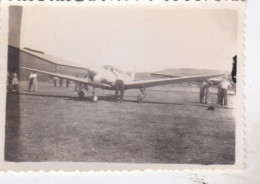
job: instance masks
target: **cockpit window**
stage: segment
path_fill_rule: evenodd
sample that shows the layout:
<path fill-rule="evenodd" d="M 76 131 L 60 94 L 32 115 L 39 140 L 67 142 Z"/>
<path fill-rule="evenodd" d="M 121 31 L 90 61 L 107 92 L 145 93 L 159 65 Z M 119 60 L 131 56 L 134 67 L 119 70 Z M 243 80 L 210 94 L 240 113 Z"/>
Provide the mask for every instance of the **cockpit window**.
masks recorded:
<path fill-rule="evenodd" d="M 112 71 L 118 71 L 118 69 L 113 66 L 103 66 L 104 69 Z"/>
<path fill-rule="evenodd" d="M 126 73 L 120 70 L 119 70 L 113 66 L 105 65 L 107 66 L 103 66 L 103 68 L 110 71 L 116 75 L 116 76 L 119 75 L 124 75 L 122 76 L 128 75 Z"/>

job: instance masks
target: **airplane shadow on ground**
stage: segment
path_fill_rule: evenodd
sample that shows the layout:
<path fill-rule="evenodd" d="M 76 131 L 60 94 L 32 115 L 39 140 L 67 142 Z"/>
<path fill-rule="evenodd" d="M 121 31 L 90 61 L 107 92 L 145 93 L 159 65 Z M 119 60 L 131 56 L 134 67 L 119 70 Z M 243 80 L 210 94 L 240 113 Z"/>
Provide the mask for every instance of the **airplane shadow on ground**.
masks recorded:
<path fill-rule="evenodd" d="M 98 96 L 100 102 L 101 101 L 106 101 L 115 103 L 115 100 L 114 95 L 108 95 L 104 96 Z M 163 104 L 180 105 L 186 105 L 183 103 L 175 103 L 163 102 L 147 101 L 144 100 L 141 104 Z M 85 101 L 92 102 L 93 104 L 92 97 L 86 97 L 82 98 L 76 97 L 73 97 L 65 99 L 68 100 L 81 101 Z M 136 100 L 132 100 L 127 99 L 123 100 L 123 104 L 125 102 L 136 103 L 140 103 Z"/>
<path fill-rule="evenodd" d="M 61 95 L 56 95 L 42 94 L 38 94 L 34 92 L 30 92 L 32 93 L 9 93 L 7 94 L 16 95 L 33 96 L 45 97 L 58 98 L 64 98 L 64 100 L 82 101 L 93 103 L 94 103 L 92 100 L 92 96 L 89 96 L 81 98 L 75 96 Z M 167 102 L 149 101 L 144 100 L 141 104 L 157 104 L 174 105 L 188 105 L 185 103 L 179 103 Z M 100 102 L 101 101 L 106 101 L 115 103 L 114 96 L 114 95 L 105 95 L 101 96 L 98 96 Z M 137 100 L 134 100 L 126 99 L 122 102 L 139 103 Z"/>

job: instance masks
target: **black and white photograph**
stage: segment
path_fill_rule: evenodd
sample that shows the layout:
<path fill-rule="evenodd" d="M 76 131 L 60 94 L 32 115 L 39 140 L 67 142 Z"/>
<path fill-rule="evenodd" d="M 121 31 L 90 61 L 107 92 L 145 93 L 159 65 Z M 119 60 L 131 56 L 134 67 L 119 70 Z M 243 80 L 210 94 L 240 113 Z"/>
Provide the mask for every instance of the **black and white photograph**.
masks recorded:
<path fill-rule="evenodd" d="M 158 6 L 118 6 L 114 5 L 92 6 L 56 6 L 12 5 L 8 7 L 8 34 L 6 71 L 2 78 L 6 78 L 5 92 L 4 153 L 4 163 L 58 163 L 128 164 L 140 166 L 144 168 L 154 168 L 157 164 L 171 168 L 228 168 L 243 167 L 243 137 L 243 60 L 243 3 L 237 5 L 220 8 L 186 8 L 162 5 Z"/>

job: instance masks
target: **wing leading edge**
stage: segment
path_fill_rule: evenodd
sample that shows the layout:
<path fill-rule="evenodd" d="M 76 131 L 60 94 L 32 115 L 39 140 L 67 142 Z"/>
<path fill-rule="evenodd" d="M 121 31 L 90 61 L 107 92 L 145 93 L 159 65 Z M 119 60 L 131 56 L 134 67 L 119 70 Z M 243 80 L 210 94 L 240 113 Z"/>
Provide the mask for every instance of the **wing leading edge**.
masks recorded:
<path fill-rule="evenodd" d="M 172 78 L 159 79 L 141 80 L 129 82 L 125 83 L 126 90 L 127 89 L 137 89 L 141 88 L 152 87 L 170 84 L 180 83 L 185 82 L 189 82 L 193 80 L 202 80 L 217 77 L 223 76 L 225 74 L 216 74 L 214 75 L 209 75 L 191 76 L 187 76 Z M 70 80 L 72 81 L 82 83 L 91 86 L 104 89 L 110 89 L 110 91 L 113 87 L 107 84 L 102 83 L 98 83 L 87 80 L 89 79 L 75 77 L 67 75 L 56 73 L 39 70 L 25 67 L 20 67 L 23 69 L 29 70 L 31 71 L 38 72 L 43 74 L 57 77 Z"/>
<path fill-rule="evenodd" d="M 180 75 L 173 75 L 169 74 L 155 73 L 151 73 L 150 72 L 151 76 L 158 77 L 166 78 L 165 77 L 173 78 L 178 77 L 183 77 Z"/>
<path fill-rule="evenodd" d="M 215 74 L 213 75 L 209 75 L 191 76 L 187 76 L 172 78 L 159 79 L 143 80 L 136 81 L 125 83 L 126 88 L 129 89 L 140 88 L 153 87 L 163 85 L 179 83 L 185 82 L 189 82 L 193 80 L 205 80 L 211 78 L 217 77 L 224 76 L 224 74 Z"/>
<path fill-rule="evenodd" d="M 110 85 L 101 83 L 97 83 L 87 80 L 89 79 L 75 77 L 67 75 L 56 73 L 44 71 L 30 68 L 24 67 L 20 67 L 23 69 L 29 70 L 32 71 L 37 72 L 48 75 L 61 78 L 69 80 L 76 82 L 82 83 L 87 85 L 99 88 L 108 89 L 112 88 L 111 87 Z"/>

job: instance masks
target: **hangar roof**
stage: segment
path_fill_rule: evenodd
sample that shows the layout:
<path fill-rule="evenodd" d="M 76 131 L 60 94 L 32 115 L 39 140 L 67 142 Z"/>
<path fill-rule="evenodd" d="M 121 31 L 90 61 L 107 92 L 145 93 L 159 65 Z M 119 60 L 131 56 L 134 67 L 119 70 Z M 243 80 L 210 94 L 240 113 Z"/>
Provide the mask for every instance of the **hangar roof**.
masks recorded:
<path fill-rule="evenodd" d="M 44 60 L 51 63 L 59 65 L 67 66 L 76 68 L 87 69 L 86 67 L 83 67 L 76 64 L 60 58 L 47 54 L 41 51 L 40 51 L 25 47 L 26 48 L 21 48 L 10 45 L 8 46 L 18 49 L 23 52 Z"/>

